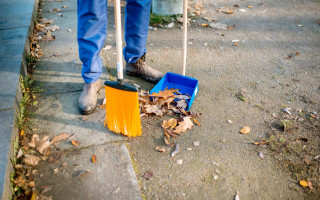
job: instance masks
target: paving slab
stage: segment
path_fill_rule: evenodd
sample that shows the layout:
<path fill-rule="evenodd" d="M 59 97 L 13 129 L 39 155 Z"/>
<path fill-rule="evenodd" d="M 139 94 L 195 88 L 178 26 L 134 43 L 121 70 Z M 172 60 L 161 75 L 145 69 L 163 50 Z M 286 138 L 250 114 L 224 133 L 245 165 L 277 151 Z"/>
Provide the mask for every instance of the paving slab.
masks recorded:
<path fill-rule="evenodd" d="M 35 5 L 35 0 L 2 0 L 0 3 L 0 10 L 1 16 L 7 15 L 8 16 L 14 16 L 18 14 L 33 14 L 33 10 Z M 30 20 L 29 23 L 30 25 Z"/>
<path fill-rule="evenodd" d="M 22 59 L 23 54 L 26 44 L 27 38 L 29 31 L 29 27 L 21 27 L 17 28 L 11 29 L 0 30 L 0 57 L 5 58 L 13 58 Z"/>
<path fill-rule="evenodd" d="M 49 163 L 48 161 L 40 161 L 38 168 L 39 172 L 35 177 L 39 191 L 42 186 L 53 185 L 53 188 L 43 195 L 54 197 L 52 199 L 84 200 L 91 199 L 129 199 L 138 200 L 142 199 L 141 195 L 132 165 L 130 156 L 125 144 L 121 143 L 111 143 L 83 149 L 79 149 L 62 155 L 62 159 L 56 164 Z M 97 159 L 95 164 L 90 160 L 94 153 Z M 54 174 L 53 170 L 58 168 L 59 173 Z M 91 172 L 86 172 L 79 176 L 78 175 L 85 170 L 89 170 Z M 62 165 L 66 162 L 65 166 Z"/>
<path fill-rule="evenodd" d="M 33 127 L 37 133 L 49 135 L 51 139 L 63 132 L 69 134 L 78 134 L 73 138 L 79 141 L 82 146 L 86 146 L 102 144 L 107 142 L 120 141 L 125 141 L 127 138 L 121 135 L 110 132 L 104 125 L 105 110 L 98 108 L 94 114 L 87 116 L 83 116 L 79 113 L 77 101 L 81 92 L 70 92 L 59 94 L 43 96 L 38 98 L 38 105 L 31 111 L 35 114 Z M 66 149 L 70 147 L 70 142 L 66 141 L 60 148 Z M 99 98 L 99 104 L 102 103 L 104 96 L 104 92 L 102 89 Z"/>

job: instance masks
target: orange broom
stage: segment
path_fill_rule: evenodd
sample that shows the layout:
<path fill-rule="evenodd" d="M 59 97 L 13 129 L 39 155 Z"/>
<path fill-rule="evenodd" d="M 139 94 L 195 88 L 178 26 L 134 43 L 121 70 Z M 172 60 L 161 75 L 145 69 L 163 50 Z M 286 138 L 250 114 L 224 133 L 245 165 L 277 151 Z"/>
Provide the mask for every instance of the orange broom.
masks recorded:
<path fill-rule="evenodd" d="M 116 35 L 117 59 L 117 82 L 107 81 L 105 82 L 106 108 L 105 125 L 107 124 L 108 129 L 114 132 L 123 134 L 129 137 L 135 137 L 141 135 L 141 123 L 139 105 L 138 96 L 138 92 L 135 87 L 124 84 L 123 72 L 122 51 L 121 19 L 120 0 L 115 0 L 115 7 L 114 5 L 115 13 Z"/>

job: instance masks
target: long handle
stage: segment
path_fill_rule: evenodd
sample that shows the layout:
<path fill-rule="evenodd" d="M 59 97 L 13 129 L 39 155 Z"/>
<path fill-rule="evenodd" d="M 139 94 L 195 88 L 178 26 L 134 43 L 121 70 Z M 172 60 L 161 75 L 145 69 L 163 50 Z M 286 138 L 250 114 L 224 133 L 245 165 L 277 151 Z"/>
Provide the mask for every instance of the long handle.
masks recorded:
<path fill-rule="evenodd" d="M 123 70 L 122 51 L 122 42 L 121 23 L 121 9 L 120 0 L 115 0 L 114 3 L 115 20 L 116 36 L 116 42 L 117 60 L 117 78 L 119 83 L 122 84 L 123 84 Z"/>
<path fill-rule="evenodd" d="M 183 5 L 183 64 L 182 75 L 185 76 L 186 67 L 187 53 L 187 17 L 188 19 L 187 14 L 187 10 L 188 0 L 184 0 Z"/>

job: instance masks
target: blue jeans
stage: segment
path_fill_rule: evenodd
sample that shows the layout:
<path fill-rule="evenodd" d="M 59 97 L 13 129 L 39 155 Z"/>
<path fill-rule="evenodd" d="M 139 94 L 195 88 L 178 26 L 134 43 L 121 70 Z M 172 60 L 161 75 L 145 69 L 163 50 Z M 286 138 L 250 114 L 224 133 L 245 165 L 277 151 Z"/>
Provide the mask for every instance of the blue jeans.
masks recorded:
<path fill-rule="evenodd" d="M 79 57 L 83 64 L 82 71 L 82 76 L 86 84 L 95 83 L 101 75 L 102 71 L 102 62 L 99 55 L 105 41 L 107 33 L 107 0 L 78 0 L 77 14 L 78 20 L 78 28 L 77 37 L 79 49 Z M 126 45 L 123 50 L 124 58 L 127 63 L 135 63 L 146 51 L 146 47 L 145 49 L 147 39 L 151 5 L 151 0 L 127 0 L 125 11 L 125 37 Z"/>

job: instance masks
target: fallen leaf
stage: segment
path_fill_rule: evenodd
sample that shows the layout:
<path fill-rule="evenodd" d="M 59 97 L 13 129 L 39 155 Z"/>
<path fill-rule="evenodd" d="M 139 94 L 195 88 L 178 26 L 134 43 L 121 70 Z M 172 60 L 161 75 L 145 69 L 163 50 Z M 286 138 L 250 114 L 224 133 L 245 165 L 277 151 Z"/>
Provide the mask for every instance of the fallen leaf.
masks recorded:
<path fill-rule="evenodd" d="M 172 129 L 174 129 L 177 125 L 177 119 L 173 118 L 172 118 L 168 120 L 168 122 L 170 126 L 168 126 Z"/>
<path fill-rule="evenodd" d="M 26 150 L 28 150 L 30 146 L 29 147 L 30 140 L 28 138 L 24 137 L 21 143 L 22 147 Z"/>
<path fill-rule="evenodd" d="M 313 189 L 312 182 L 310 180 L 306 180 L 308 181 L 308 187 L 311 189 Z"/>
<path fill-rule="evenodd" d="M 94 164 L 96 164 L 97 160 L 96 155 L 94 153 L 91 159 Z"/>
<path fill-rule="evenodd" d="M 231 29 L 233 29 L 237 27 L 236 23 L 235 25 L 229 26 L 226 28 L 230 30 Z"/>
<path fill-rule="evenodd" d="M 245 134 L 251 133 L 250 132 L 250 127 L 246 126 L 244 126 L 240 131 L 240 133 Z"/>
<path fill-rule="evenodd" d="M 239 8 L 239 5 L 236 4 L 233 6 Z"/>
<path fill-rule="evenodd" d="M 180 108 L 184 110 L 186 110 L 186 109 L 188 105 L 187 106 L 187 101 L 185 100 L 180 100 L 176 102 L 176 107 Z"/>
<path fill-rule="evenodd" d="M 161 97 L 165 99 L 169 98 L 167 97 L 172 97 L 176 94 L 174 94 L 176 91 L 176 89 L 169 89 L 171 90 L 166 89 L 163 91 L 159 91 L 159 93 L 153 93 L 149 96 L 156 97 Z"/>
<path fill-rule="evenodd" d="M 308 187 L 309 186 L 307 181 L 303 180 L 301 180 L 300 179 L 299 184 L 304 187 Z"/>
<path fill-rule="evenodd" d="M 79 141 L 75 140 L 72 140 L 71 142 L 74 146 L 78 146 L 79 145 Z"/>
<path fill-rule="evenodd" d="M 166 145 L 170 146 L 170 147 L 174 145 L 174 142 L 172 142 L 168 139 L 164 137 L 164 141 Z"/>
<path fill-rule="evenodd" d="M 39 160 L 42 160 L 38 157 L 30 154 L 25 154 L 24 156 L 24 160 L 23 158 L 24 163 L 25 163 L 30 166 L 34 166 L 38 165 Z"/>
<path fill-rule="evenodd" d="M 264 159 L 264 154 L 261 152 L 259 152 L 259 156 L 263 159 Z"/>
<path fill-rule="evenodd" d="M 199 146 L 200 142 L 197 141 L 192 144 L 195 146 Z"/>
<path fill-rule="evenodd" d="M 24 136 L 25 135 L 25 131 L 23 130 L 21 130 L 20 135 L 20 136 Z"/>
<path fill-rule="evenodd" d="M 165 152 L 165 148 L 163 147 L 156 147 L 155 150 L 159 152 Z"/>
<path fill-rule="evenodd" d="M 26 184 L 26 180 L 25 179 L 24 180 L 22 176 L 18 176 L 15 180 L 11 181 L 18 187 L 22 187 Z"/>
<path fill-rule="evenodd" d="M 193 118 L 194 123 L 200 126 L 201 125 L 199 121 L 197 119 Z"/>
<path fill-rule="evenodd" d="M 248 8 L 252 9 L 254 7 L 250 5 L 246 7 L 248 7 Z"/>
<path fill-rule="evenodd" d="M 180 146 L 177 142 L 174 150 L 171 155 L 171 159 L 172 158 L 179 152 Z"/>
<path fill-rule="evenodd" d="M 202 23 L 201 26 L 206 27 L 210 26 L 209 25 L 205 23 Z"/>
<path fill-rule="evenodd" d="M 268 141 L 263 141 L 261 142 L 253 142 L 253 144 L 258 145 L 265 145 L 269 143 Z"/>
<path fill-rule="evenodd" d="M 58 136 L 56 136 L 52 139 L 52 143 L 55 145 L 57 145 L 62 141 L 67 139 L 71 136 L 70 135 L 65 133 L 63 133 L 59 134 Z"/>
<path fill-rule="evenodd" d="M 38 153 L 44 154 L 47 149 L 51 146 L 51 141 L 50 143 L 48 139 L 49 137 L 47 136 L 43 136 L 40 140 L 36 141 L 36 146 L 35 148 L 40 152 Z"/>
<path fill-rule="evenodd" d="M 67 6 L 62 6 L 62 8 L 67 8 Z"/>
<path fill-rule="evenodd" d="M 187 148 L 188 151 L 192 151 L 194 149 L 192 148 Z"/>
<path fill-rule="evenodd" d="M 20 148 L 17 154 L 17 159 L 21 157 L 23 154 L 22 150 Z"/>
<path fill-rule="evenodd" d="M 152 114 L 153 113 L 157 115 L 158 116 L 164 115 L 163 114 L 163 113 L 161 109 L 156 105 L 146 105 L 145 108 L 146 108 L 146 112 L 149 114 Z"/>
<path fill-rule="evenodd" d="M 310 165 L 310 161 L 309 160 L 305 158 L 304 160 L 303 158 L 303 160 L 306 165 Z"/>
<path fill-rule="evenodd" d="M 60 169 L 56 168 L 53 170 L 54 174 L 56 174 L 60 171 L 58 170 Z"/>
<path fill-rule="evenodd" d="M 205 17 L 202 19 L 209 21 L 207 22 L 217 21 L 217 19 L 212 17 Z"/>
<path fill-rule="evenodd" d="M 170 136 L 167 131 L 163 130 L 165 136 L 166 136 L 169 140 Z"/>
<path fill-rule="evenodd" d="M 227 14 L 233 14 L 234 12 L 232 8 L 225 7 L 221 7 L 218 9 L 216 9 L 216 11 L 221 12 Z"/>
<path fill-rule="evenodd" d="M 148 180 L 149 180 L 153 177 L 153 173 L 150 171 L 148 171 L 144 173 L 143 178 L 144 178 Z"/>
<path fill-rule="evenodd" d="M 173 133 L 177 133 L 184 132 L 188 129 L 191 129 L 193 126 L 193 124 L 191 120 L 191 117 L 186 116 L 188 117 L 183 117 L 183 121 L 178 122 L 179 125 L 176 128 L 173 132 Z"/>
<path fill-rule="evenodd" d="M 39 188 L 42 189 L 41 194 L 43 194 L 51 190 L 54 186 L 53 184 L 49 185 L 46 185 Z"/>

